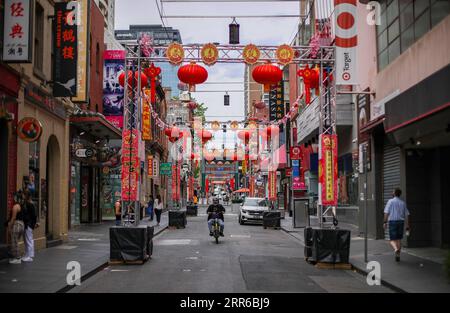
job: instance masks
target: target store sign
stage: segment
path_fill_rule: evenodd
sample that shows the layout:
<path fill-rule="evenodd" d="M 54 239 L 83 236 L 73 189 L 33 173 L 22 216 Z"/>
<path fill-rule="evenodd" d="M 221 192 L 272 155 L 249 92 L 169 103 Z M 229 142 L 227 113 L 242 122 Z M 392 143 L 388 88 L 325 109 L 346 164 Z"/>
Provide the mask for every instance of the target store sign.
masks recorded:
<path fill-rule="evenodd" d="M 357 52 L 356 48 L 358 43 L 357 30 L 357 0 L 334 0 L 335 8 L 335 33 L 336 39 L 335 38 L 336 47 L 336 84 L 341 85 L 354 85 L 358 84 L 357 79 L 356 62 Z"/>

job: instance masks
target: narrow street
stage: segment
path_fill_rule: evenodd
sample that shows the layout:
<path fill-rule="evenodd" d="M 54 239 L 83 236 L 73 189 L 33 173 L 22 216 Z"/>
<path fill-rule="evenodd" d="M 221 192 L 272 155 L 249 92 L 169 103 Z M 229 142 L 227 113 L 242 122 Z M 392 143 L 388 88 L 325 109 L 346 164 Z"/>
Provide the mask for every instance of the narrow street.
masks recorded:
<path fill-rule="evenodd" d="M 154 239 L 154 250 L 152 259 L 143 265 L 111 266 L 84 282 L 81 286 L 71 290 L 71 292 L 121 292 L 180 293 L 184 292 L 197 293 L 294 292 L 391 292 L 383 287 L 369 287 L 362 275 L 350 271 L 328 270 L 320 270 L 306 263 L 303 258 L 303 245 L 296 239 L 281 230 L 268 230 L 256 225 L 239 226 L 236 212 L 230 212 L 231 207 L 227 207 L 225 234 L 218 246 L 208 235 L 204 206 L 197 217 L 189 217 L 186 229 L 174 230 L 168 229 Z"/>

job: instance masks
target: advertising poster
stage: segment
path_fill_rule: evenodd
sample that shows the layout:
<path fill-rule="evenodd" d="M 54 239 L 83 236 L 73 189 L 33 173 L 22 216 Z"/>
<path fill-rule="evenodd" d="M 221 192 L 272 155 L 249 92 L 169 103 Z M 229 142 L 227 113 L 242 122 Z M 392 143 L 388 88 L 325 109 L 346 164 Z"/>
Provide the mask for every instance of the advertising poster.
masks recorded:
<path fill-rule="evenodd" d="M 121 168 L 120 167 L 110 168 L 107 167 L 103 169 L 103 173 L 102 196 L 100 200 L 100 204 L 102 209 L 102 220 L 115 220 L 115 211 L 114 207 L 115 201 L 121 197 L 121 176 L 120 172 Z"/>
<path fill-rule="evenodd" d="M 319 166 L 319 204 L 326 206 L 336 206 L 338 202 L 338 166 L 337 135 L 320 135 Z"/>
<path fill-rule="evenodd" d="M 125 64 L 125 51 L 119 50 L 109 50 L 104 52 L 104 69 L 103 92 L 103 113 L 109 122 L 121 129 L 123 128 L 124 101 L 124 88 L 119 84 L 118 79 L 119 75 L 124 72 Z"/>

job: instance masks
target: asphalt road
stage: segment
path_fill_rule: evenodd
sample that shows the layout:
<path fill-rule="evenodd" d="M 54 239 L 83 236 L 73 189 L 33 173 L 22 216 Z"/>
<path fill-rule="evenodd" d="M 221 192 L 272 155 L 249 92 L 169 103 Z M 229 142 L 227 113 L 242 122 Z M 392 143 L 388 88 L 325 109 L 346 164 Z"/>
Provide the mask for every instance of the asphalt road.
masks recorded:
<path fill-rule="evenodd" d="M 281 230 L 265 230 L 260 226 L 247 225 L 243 226 L 238 224 L 237 214 L 230 211 L 228 206 L 225 218 L 225 238 L 222 238 L 218 246 L 209 235 L 206 222 L 205 208 L 201 209 L 199 217 L 189 217 L 186 229 L 180 230 L 167 230 L 154 239 L 154 249 L 152 259 L 143 265 L 110 266 L 81 284 L 70 292 L 116 292 L 199 293 L 236 293 L 279 292 L 390 292 L 390 290 L 380 286 L 371 287 L 367 285 L 365 277 L 351 271 L 329 270 L 320 270 L 305 262 L 303 256 L 303 245 L 296 239 Z"/>

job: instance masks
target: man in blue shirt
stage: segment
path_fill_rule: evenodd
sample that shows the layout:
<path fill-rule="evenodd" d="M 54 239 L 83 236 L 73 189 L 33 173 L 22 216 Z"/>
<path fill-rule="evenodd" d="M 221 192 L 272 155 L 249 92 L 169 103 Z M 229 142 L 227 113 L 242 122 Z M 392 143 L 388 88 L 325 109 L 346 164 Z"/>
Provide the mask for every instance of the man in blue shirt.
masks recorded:
<path fill-rule="evenodd" d="M 405 202 L 400 199 L 402 192 L 400 188 L 396 188 L 394 192 L 393 199 L 389 200 L 385 208 L 384 213 L 384 228 L 389 227 L 390 244 L 394 248 L 395 254 L 395 259 L 398 263 L 400 261 L 401 243 L 406 223 L 406 229 L 409 233 L 410 228 L 409 221 L 409 216 L 410 214 L 406 206 Z"/>

